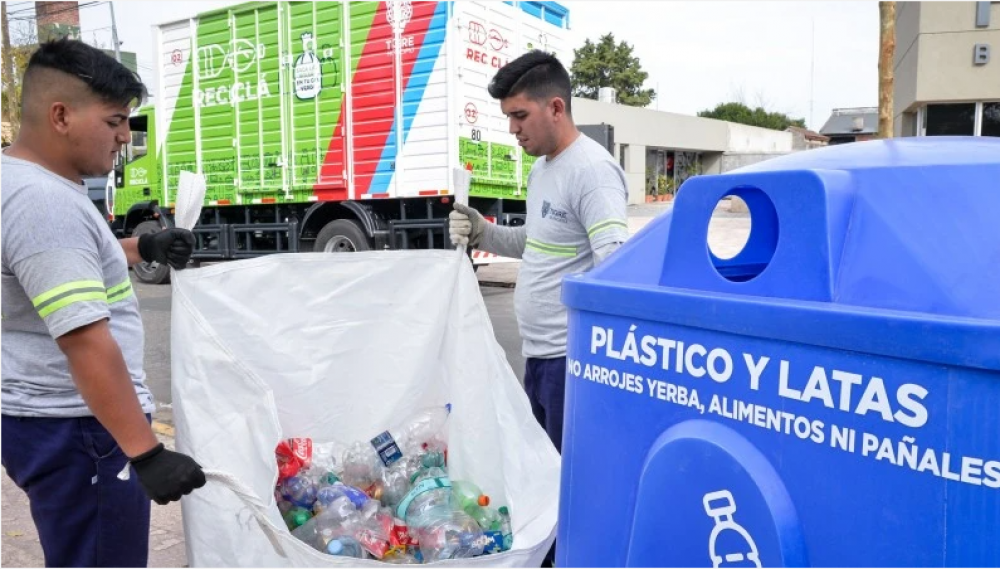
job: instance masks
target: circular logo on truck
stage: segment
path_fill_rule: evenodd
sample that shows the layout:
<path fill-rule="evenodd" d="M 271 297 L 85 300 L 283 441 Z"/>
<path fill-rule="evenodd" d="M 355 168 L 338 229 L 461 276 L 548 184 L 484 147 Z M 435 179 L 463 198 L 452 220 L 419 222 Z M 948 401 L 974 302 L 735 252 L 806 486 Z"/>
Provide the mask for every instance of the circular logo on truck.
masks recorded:
<path fill-rule="evenodd" d="M 464 110 L 467 121 L 471 124 L 475 124 L 478 119 L 478 112 L 477 107 L 471 102 L 466 105 Z"/>

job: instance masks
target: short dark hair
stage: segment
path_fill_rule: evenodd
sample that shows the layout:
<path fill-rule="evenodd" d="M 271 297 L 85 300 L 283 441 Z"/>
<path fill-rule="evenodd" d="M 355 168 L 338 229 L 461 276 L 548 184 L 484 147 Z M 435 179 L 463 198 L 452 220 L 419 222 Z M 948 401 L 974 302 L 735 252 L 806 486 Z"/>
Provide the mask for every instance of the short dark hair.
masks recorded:
<path fill-rule="evenodd" d="M 538 50 L 532 50 L 515 59 L 500 69 L 490 83 L 488 89 L 490 95 L 495 99 L 503 99 L 523 93 L 528 97 L 535 100 L 549 98 L 558 96 L 564 100 L 567 114 L 571 114 L 571 104 L 572 88 L 569 73 L 554 55 Z"/>
<path fill-rule="evenodd" d="M 148 93 L 146 88 L 138 75 L 102 51 L 77 40 L 62 38 L 42 43 L 30 58 L 24 76 L 25 89 L 31 91 L 32 78 L 36 71 L 44 69 L 54 70 L 68 74 L 83 81 L 96 96 L 105 102 L 125 106 L 133 105 L 138 106 L 144 102 Z"/>

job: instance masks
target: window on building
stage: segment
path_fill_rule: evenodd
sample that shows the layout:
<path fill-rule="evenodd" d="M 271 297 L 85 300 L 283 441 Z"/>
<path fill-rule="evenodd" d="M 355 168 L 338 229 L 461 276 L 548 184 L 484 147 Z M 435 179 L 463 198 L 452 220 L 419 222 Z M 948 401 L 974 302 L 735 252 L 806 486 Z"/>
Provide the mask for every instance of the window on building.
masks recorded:
<path fill-rule="evenodd" d="M 975 134 L 976 103 L 960 103 L 958 104 L 933 104 L 926 106 L 926 136 L 971 136 Z"/>
<path fill-rule="evenodd" d="M 985 136 L 1000 137 L 1000 102 L 987 102 L 982 105 L 983 110 L 981 126 L 981 135 Z"/>
<path fill-rule="evenodd" d="M 628 151 L 629 145 L 627 144 L 619 144 L 619 153 L 620 165 L 623 171 L 628 171 L 626 167 L 626 155 Z"/>

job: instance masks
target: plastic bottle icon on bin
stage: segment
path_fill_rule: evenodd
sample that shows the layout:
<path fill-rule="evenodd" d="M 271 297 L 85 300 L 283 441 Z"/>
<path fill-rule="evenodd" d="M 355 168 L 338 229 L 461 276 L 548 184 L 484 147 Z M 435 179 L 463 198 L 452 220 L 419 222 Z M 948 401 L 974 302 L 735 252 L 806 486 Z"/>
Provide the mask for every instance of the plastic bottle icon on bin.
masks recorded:
<path fill-rule="evenodd" d="M 748 567 L 750 563 L 757 568 L 761 567 L 757 545 L 746 529 L 733 520 L 733 515 L 737 509 L 732 493 L 726 489 L 704 494 L 703 502 L 706 513 L 715 520 L 715 524 L 710 535 L 709 544 L 709 552 L 714 568 L 737 566 Z M 727 531 L 734 532 L 740 536 L 734 542 L 733 536 L 726 536 L 723 549 L 730 552 L 717 551 L 718 537 Z M 734 546 L 740 541 L 746 544 L 745 548 Z"/>

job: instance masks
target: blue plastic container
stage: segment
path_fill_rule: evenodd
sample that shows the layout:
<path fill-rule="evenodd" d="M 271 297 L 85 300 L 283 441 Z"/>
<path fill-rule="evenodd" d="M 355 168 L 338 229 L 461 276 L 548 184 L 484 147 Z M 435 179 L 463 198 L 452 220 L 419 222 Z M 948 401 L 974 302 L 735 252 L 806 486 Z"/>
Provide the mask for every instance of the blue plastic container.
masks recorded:
<path fill-rule="evenodd" d="M 724 175 L 691 178 L 677 196 L 674 209 L 655 220 L 598 269 L 565 280 L 562 297 L 569 308 L 569 344 L 557 566 L 1000 566 L 1000 139 L 926 138 L 861 143 L 798 153 Z M 708 225 L 717 202 L 726 195 L 740 195 L 749 205 L 752 227 L 746 248 L 731 260 L 716 259 L 707 246 Z"/>

